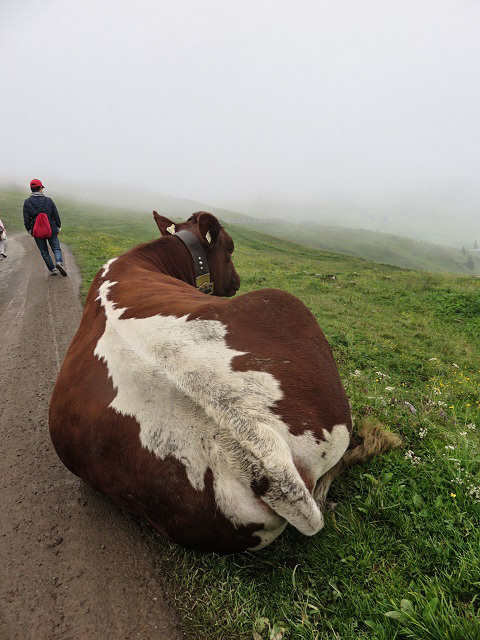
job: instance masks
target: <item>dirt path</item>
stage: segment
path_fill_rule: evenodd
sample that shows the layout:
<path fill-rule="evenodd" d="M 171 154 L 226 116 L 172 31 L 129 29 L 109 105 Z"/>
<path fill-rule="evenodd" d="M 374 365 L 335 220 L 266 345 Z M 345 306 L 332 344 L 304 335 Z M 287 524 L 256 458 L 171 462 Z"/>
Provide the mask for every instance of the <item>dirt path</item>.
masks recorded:
<path fill-rule="evenodd" d="M 52 447 L 48 432 L 48 404 L 59 368 L 79 322 L 81 310 L 78 292 L 80 279 L 72 257 L 63 246 L 69 278 L 50 276 L 33 241 L 26 234 L 9 238 L 8 259 L 0 261 L 0 483 L 2 515 L 0 519 L 0 640 L 118 640 L 141 639 L 177 640 L 183 637 L 161 584 L 162 568 L 161 562 L 162 542 L 142 523 L 121 511 L 103 496 L 92 491 L 62 465 Z"/>

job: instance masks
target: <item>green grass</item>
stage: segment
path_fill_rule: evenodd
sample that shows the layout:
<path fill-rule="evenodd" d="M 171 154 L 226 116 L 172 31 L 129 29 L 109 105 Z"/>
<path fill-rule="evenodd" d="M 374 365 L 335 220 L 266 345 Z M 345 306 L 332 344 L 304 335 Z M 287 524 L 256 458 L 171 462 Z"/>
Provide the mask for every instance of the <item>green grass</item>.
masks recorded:
<path fill-rule="evenodd" d="M 293 239 L 298 243 L 319 249 L 338 252 L 396 266 L 413 269 L 423 269 L 438 272 L 465 274 L 473 273 L 466 266 L 467 258 L 471 255 L 475 266 L 474 272 L 479 273 L 480 269 L 480 261 L 471 254 L 464 254 L 460 250 L 453 247 L 439 245 L 391 234 L 378 232 L 370 230 L 323 226 L 309 223 L 281 225 L 270 224 L 264 229 L 270 234 L 280 238 L 289 240 Z M 263 231 L 262 226 L 254 226 L 259 231 Z"/>
<path fill-rule="evenodd" d="M 187 551 L 158 539 L 159 573 L 168 577 L 183 624 L 191 637 L 211 640 L 252 639 L 392 640 L 399 637 L 426 640 L 478 640 L 480 636 L 479 598 L 480 588 L 480 410 L 480 279 L 413 271 L 308 248 L 258 233 L 244 226 L 230 229 L 236 245 L 234 260 L 242 279 L 242 292 L 269 286 L 285 289 L 300 297 L 315 314 L 332 347 L 357 425 L 362 419 L 379 420 L 404 438 L 404 448 L 352 469 L 334 483 L 329 497 L 338 503 L 334 512 L 326 514 L 326 529 L 309 539 L 290 528 L 274 543 L 262 552 L 224 557 Z M 96 209 L 80 209 L 77 205 L 61 202 L 64 238 L 74 250 L 84 276 L 84 292 L 96 271 L 107 259 L 140 242 L 159 235 L 148 211 L 144 220 L 133 214 Z M 16 220 L 19 196 L 5 193 L 0 194 L 1 217 L 8 225 Z"/>

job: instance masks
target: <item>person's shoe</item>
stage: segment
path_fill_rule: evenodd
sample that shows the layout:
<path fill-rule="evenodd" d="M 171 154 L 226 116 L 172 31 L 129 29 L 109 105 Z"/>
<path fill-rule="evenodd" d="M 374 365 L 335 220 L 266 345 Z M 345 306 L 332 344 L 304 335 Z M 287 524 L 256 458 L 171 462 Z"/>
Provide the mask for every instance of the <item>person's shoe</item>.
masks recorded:
<path fill-rule="evenodd" d="M 3 252 L 0 253 L 0 254 L 2 258 L 7 258 L 7 255 Z"/>
<path fill-rule="evenodd" d="M 58 274 L 58 272 L 56 268 L 55 268 L 51 270 L 50 271 L 50 275 L 55 276 L 59 275 Z"/>
<path fill-rule="evenodd" d="M 62 262 L 57 262 L 56 267 L 62 276 L 67 276 L 67 273 Z"/>

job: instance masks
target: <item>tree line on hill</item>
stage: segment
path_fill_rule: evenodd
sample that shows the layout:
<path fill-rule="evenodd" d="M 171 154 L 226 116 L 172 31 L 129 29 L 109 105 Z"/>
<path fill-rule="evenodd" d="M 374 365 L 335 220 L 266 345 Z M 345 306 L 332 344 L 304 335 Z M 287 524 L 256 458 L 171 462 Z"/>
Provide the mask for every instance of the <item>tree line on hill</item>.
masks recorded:
<path fill-rule="evenodd" d="M 475 240 L 472 249 L 468 250 L 463 245 L 461 250 L 463 255 L 468 255 L 465 265 L 467 269 L 471 271 L 475 271 L 475 262 L 474 257 L 470 254 L 474 252 L 480 257 L 480 251 L 477 240 Z"/>

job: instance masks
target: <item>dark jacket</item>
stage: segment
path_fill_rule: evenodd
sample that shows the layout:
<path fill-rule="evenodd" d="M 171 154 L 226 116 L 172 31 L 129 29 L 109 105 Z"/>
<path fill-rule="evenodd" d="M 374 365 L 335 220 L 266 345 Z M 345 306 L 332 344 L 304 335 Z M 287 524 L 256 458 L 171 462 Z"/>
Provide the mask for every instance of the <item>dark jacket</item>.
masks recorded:
<path fill-rule="evenodd" d="M 24 201 L 23 213 L 25 229 L 30 232 L 33 228 L 38 213 L 42 212 L 46 213 L 49 219 L 53 235 L 58 234 L 58 231 L 61 226 L 61 221 L 56 206 L 52 199 L 42 194 L 36 195 L 32 195 Z"/>

